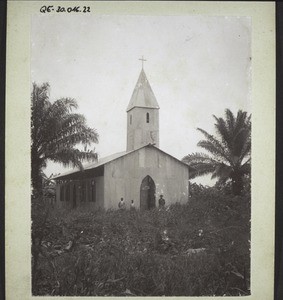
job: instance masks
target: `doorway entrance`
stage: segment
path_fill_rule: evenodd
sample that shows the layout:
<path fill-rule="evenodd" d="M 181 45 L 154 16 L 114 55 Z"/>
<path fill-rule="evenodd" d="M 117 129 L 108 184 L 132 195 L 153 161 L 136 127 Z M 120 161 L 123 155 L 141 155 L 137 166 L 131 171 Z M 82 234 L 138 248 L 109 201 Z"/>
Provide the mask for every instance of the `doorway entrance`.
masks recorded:
<path fill-rule="evenodd" d="M 156 205 L 155 204 L 156 199 L 155 198 L 155 193 L 156 189 L 155 184 L 153 180 L 150 176 L 146 176 L 142 181 L 140 189 L 140 209 L 143 210 L 149 210 L 155 208 Z"/>

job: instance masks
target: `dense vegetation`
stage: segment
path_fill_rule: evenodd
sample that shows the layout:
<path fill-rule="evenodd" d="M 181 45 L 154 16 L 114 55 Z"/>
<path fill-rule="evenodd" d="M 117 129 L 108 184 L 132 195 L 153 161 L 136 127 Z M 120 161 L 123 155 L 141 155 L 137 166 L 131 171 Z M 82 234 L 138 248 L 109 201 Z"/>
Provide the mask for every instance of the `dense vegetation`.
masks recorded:
<path fill-rule="evenodd" d="M 224 295 L 249 295 L 250 253 L 250 201 L 249 192 L 241 196 L 231 196 L 229 190 L 205 187 L 194 184 L 191 186 L 192 196 L 188 204 L 184 205 L 175 204 L 163 210 L 139 211 L 102 211 L 90 212 L 82 210 L 68 211 L 56 211 L 48 209 L 42 202 L 33 201 L 33 224 L 32 228 L 33 238 L 33 295 L 40 295 L 123 296 L 135 295 L 139 296 Z"/>

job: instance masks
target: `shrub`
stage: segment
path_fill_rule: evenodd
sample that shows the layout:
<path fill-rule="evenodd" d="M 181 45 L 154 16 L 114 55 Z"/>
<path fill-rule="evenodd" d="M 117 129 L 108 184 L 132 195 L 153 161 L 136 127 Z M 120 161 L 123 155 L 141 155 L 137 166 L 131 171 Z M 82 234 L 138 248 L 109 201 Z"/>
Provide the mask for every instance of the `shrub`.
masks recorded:
<path fill-rule="evenodd" d="M 36 274 L 37 280 L 33 282 L 33 294 L 37 295 L 124 296 L 151 296 L 244 295 L 249 294 L 250 250 L 250 196 L 229 196 L 214 189 L 203 188 L 199 194 L 191 197 L 187 205 L 172 205 L 165 210 L 137 211 L 102 211 L 89 212 L 84 210 L 64 211 L 54 211 L 48 216 L 43 237 L 41 241 Z M 35 226 L 32 234 L 36 233 Z"/>

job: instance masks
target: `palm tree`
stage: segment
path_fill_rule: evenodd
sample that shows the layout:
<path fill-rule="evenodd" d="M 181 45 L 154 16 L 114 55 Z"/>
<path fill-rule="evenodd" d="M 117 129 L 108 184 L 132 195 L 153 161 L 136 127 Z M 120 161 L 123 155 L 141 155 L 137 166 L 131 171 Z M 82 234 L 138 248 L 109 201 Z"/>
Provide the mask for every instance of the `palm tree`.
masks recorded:
<path fill-rule="evenodd" d="M 86 160 L 94 160 L 98 157 L 94 151 L 88 150 L 86 147 L 91 145 L 91 143 L 98 143 L 98 134 L 95 129 L 89 128 L 86 124 L 85 116 L 75 113 L 71 111 L 78 108 L 76 101 L 71 98 L 61 98 L 51 103 L 49 99 L 50 87 L 47 82 L 39 86 L 34 82 L 31 97 L 31 153 L 32 185 L 35 193 L 42 194 L 42 169 L 45 168 L 48 160 L 61 163 L 65 166 L 69 165 L 82 167 L 81 161 Z M 77 149 L 77 145 L 85 146 L 84 151 Z"/>
<path fill-rule="evenodd" d="M 208 133 L 203 129 L 197 128 L 205 137 L 207 139 L 199 141 L 198 146 L 203 148 L 210 154 L 200 153 L 194 153 L 186 156 L 181 160 L 188 164 L 191 168 L 190 178 L 194 178 L 201 175 L 212 174 L 212 178 L 218 178 L 218 183 L 224 183 L 231 179 L 232 183 L 232 190 L 234 195 L 240 195 L 243 188 L 243 177 L 250 174 L 250 165 L 251 159 L 250 155 L 251 149 L 251 115 L 248 116 L 247 112 L 239 110 L 236 117 L 229 109 L 225 109 L 225 119 L 213 116 L 216 121 L 215 126 L 217 135 L 215 136 Z"/>

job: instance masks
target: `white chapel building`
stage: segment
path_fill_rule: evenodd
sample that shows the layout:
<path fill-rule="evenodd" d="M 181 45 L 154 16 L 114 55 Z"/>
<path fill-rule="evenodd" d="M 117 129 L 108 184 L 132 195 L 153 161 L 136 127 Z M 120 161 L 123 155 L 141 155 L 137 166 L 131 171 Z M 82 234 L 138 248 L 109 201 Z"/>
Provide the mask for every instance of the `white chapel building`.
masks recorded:
<path fill-rule="evenodd" d="M 154 208 L 158 206 L 158 198 L 162 194 L 166 201 L 166 205 L 172 204 L 177 202 L 183 204 L 187 203 L 189 192 L 189 167 L 185 163 L 165 152 L 159 149 L 159 112 L 160 108 L 155 96 L 149 83 L 143 68 L 142 68 L 131 98 L 126 110 L 127 114 L 127 144 L 126 151 L 113 154 L 113 155 L 100 159 L 96 162 L 85 165 L 83 171 L 76 169 L 56 177 L 56 207 L 75 208 L 81 206 L 86 206 L 90 209 L 96 209 L 100 208 L 109 209 L 117 209 L 119 200 L 123 198 L 126 204 L 126 207 L 130 207 L 131 200 L 134 200 L 134 204 L 137 209 L 145 210 Z"/>

